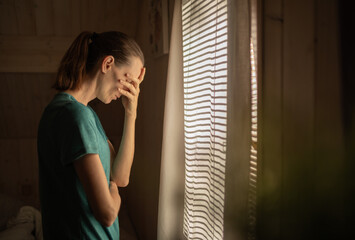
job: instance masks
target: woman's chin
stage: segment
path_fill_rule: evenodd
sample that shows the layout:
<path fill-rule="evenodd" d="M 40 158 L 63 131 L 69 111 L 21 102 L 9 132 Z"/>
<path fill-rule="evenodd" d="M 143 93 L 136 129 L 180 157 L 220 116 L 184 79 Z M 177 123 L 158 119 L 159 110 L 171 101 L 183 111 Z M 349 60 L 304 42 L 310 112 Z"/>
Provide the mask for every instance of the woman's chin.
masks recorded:
<path fill-rule="evenodd" d="M 109 98 L 111 99 L 101 99 L 103 100 L 99 99 L 102 103 L 107 104 L 111 103 L 111 102 L 116 99 L 113 98 Z"/>
<path fill-rule="evenodd" d="M 119 99 L 121 97 L 119 96 L 115 96 L 111 99 L 110 99 L 108 103 L 105 104 L 111 103 L 111 102 Z"/>

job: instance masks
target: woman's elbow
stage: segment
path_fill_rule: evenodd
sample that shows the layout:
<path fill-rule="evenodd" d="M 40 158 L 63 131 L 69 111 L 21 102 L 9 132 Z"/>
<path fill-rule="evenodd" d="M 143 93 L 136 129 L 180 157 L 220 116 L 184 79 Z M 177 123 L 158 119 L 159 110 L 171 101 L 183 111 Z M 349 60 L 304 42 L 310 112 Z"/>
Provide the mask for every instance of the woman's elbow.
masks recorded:
<path fill-rule="evenodd" d="M 100 222 L 103 226 L 108 227 L 109 227 L 114 223 L 116 218 L 113 218 L 109 219 L 105 219 Z"/>
<path fill-rule="evenodd" d="M 106 227 L 110 227 L 115 221 L 118 215 L 115 213 L 109 212 L 111 213 L 107 213 L 105 214 L 103 213 L 99 215 L 96 215 L 95 217 L 100 224 Z"/>
<path fill-rule="evenodd" d="M 118 187 L 127 187 L 129 183 L 129 178 L 116 178 L 115 180 L 115 184 L 116 183 Z"/>
<path fill-rule="evenodd" d="M 118 187 L 127 187 L 129 183 L 129 180 L 125 181 L 121 181 L 118 183 L 117 184 Z"/>

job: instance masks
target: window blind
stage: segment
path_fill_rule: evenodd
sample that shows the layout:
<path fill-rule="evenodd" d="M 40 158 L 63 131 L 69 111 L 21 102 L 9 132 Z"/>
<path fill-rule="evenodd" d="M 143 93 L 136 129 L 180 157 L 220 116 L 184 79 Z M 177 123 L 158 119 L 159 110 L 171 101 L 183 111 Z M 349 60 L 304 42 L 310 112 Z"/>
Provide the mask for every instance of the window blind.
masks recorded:
<path fill-rule="evenodd" d="M 227 0 L 185 0 L 182 5 L 183 61 L 184 91 L 184 123 L 185 145 L 185 188 L 184 211 L 184 235 L 189 239 L 223 239 L 225 174 L 227 115 Z"/>
<path fill-rule="evenodd" d="M 250 158 L 249 181 L 248 206 L 248 228 L 249 226 L 248 235 L 248 240 L 252 240 L 256 239 L 255 235 L 256 215 L 256 206 L 257 198 L 256 200 L 257 192 L 257 99 L 257 83 L 256 56 L 253 42 L 251 40 L 250 47 L 250 51 L 251 73 L 251 141 Z"/>
<path fill-rule="evenodd" d="M 257 0 L 250 0 L 251 11 L 250 52 L 251 79 L 251 141 L 250 158 L 249 181 L 248 208 L 248 240 L 252 240 L 256 239 L 256 222 L 257 188 L 257 159 L 258 133 L 258 107 L 258 93 L 257 70 L 258 66 L 257 64 L 258 60 L 257 47 L 257 24 L 258 20 L 257 7 Z"/>

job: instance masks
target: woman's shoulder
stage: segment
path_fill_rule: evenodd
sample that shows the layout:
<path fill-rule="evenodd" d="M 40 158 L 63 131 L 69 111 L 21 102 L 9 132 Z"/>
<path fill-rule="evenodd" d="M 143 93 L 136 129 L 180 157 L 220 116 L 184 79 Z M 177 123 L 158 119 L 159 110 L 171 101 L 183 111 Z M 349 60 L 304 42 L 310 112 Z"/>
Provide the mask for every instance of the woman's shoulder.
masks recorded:
<path fill-rule="evenodd" d="M 74 99 L 71 95 L 64 93 L 58 93 L 54 98 L 52 102 L 49 104 L 48 108 L 53 112 L 57 112 L 59 118 L 64 118 L 78 121 L 94 119 L 94 116 L 92 110 L 89 106 L 86 106 L 79 102 Z"/>
<path fill-rule="evenodd" d="M 79 120 L 88 120 L 95 119 L 93 113 L 90 108 L 90 107 L 83 105 L 77 102 L 68 102 L 65 106 L 66 113 L 74 119 Z"/>

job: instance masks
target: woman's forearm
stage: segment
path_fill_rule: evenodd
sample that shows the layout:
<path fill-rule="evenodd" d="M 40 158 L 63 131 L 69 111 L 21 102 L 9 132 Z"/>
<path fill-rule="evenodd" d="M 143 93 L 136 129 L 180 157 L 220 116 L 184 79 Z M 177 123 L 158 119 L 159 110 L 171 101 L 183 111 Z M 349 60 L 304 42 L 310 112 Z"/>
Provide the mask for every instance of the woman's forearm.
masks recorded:
<path fill-rule="evenodd" d="M 116 183 L 120 187 L 124 187 L 128 185 L 130 176 L 131 169 L 133 161 L 135 146 L 135 124 L 137 112 L 138 98 L 140 90 L 139 86 L 143 80 L 145 75 L 145 68 L 143 67 L 137 77 L 133 76 L 129 73 L 125 74 L 126 79 L 120 80 L 120 82 L 124 88 L 118 88 L 122 96 L 122 103 L 125 109 L 125 119 L 123 133 L 121 143 L 117 155 L 113 161 L 112 168 L 112 178 Z"/>
<path fill-rule="evenodd" d="M 112 167 L 112 178 L 119 187 L 123 187 L 127 186 L 129 182 L 130 174 L 134 156 L 135 144 L 135 125 L 136 117 L 127 115 L 126 114 L 125 119 L 123 133 L 120 146 L 117 154 L 113 162 Z"/>

